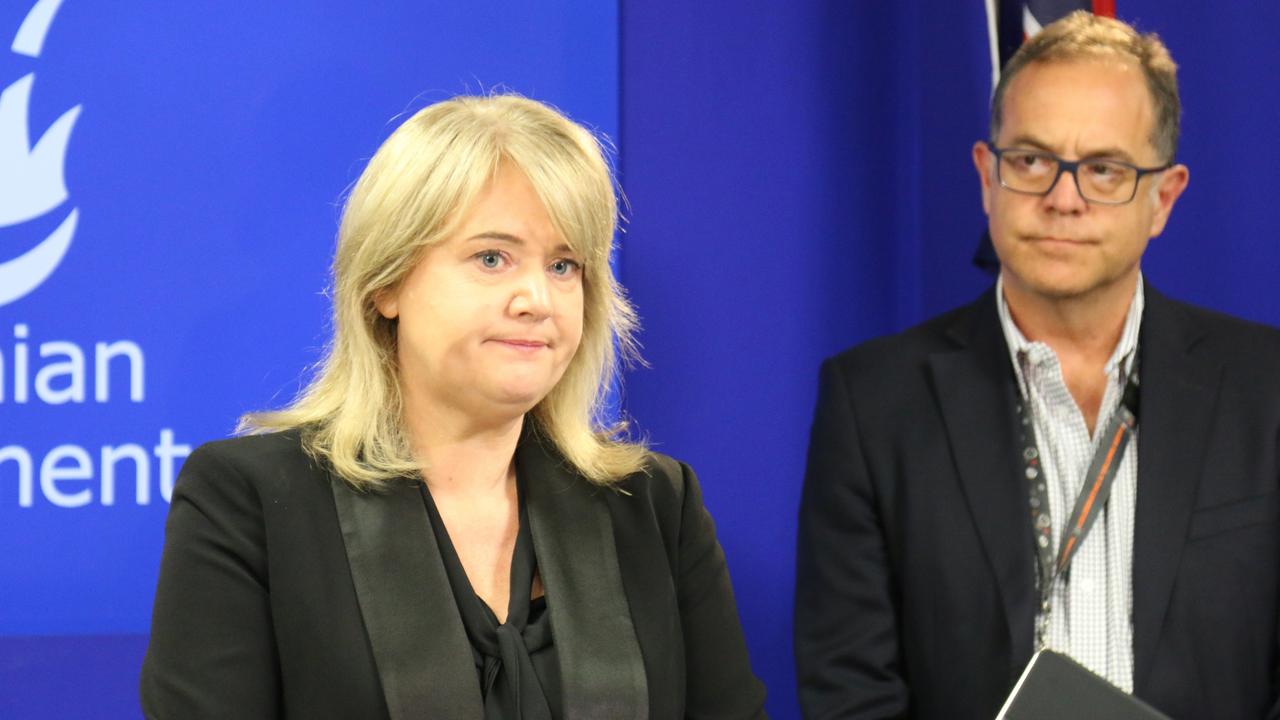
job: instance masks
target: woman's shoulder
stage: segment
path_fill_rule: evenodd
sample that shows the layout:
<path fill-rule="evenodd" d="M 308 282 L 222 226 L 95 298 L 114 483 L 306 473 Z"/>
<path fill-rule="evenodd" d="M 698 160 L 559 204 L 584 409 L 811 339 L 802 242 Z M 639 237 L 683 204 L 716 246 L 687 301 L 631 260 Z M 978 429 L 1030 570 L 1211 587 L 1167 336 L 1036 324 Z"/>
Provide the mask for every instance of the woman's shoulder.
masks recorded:
<path fill-rule="evenodd" d="M 227 463 L 288 462 L 307 458 L 302 441 L 302 431 L 296 428 L 282 431 L 239 436 L 207 442 L 197 447 L 188 460 L 196 459 L 200 461 L 219 461 Z"/>
<path fill-rule="evenodd" d="M 177 482 L 177 490 L 188 492 L 212 492 L 220 494 L 243 492 L 258 494 L 272 494 L 285 485 L 295 485 L 298 478 L 311 478 L 324 474 L 320 464 L 305 451 L 301 430 L 293 430 L 242 436 L 205 443 L 194 450 L 184 463 Z"/>
<path fill-rule="evenodd" d="M 650 450 L 646 456 L 643 469 L 637 475 L 643 476 L 646 482 L 654 486 L 657 491 L 665 493 L 670 491 L 678 498 L 682 498 L 686 487 L 693 475 L 691 468 L 683 462 L 663 453 Z"/>
<path fill-rule="evenodd" d="M 679 515 L 690 493 L 700 497 L 695 474 L 689 465 L 668 455 L 651 450 L 647 453 L 641 469 L 619 480 L 614 486 L 620 496 L 645 500 L 661 515 Z"/>

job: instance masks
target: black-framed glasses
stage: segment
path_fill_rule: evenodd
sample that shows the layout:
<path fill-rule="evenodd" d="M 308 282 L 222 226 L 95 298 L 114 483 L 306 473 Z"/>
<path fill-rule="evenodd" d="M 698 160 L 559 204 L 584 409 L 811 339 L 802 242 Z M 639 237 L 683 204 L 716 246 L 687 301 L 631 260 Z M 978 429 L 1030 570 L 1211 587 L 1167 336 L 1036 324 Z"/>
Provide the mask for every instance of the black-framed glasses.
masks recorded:
<path fill-rule="evenodd" d="M 998 148 L 987 140 L 986 145 L 997 158 L 997 176 L 1001 186 L 1014 192 L 1031 195 L 1044 196 L 1051 192 L 1063 173 L 1071 174 L 1081 197 L 1088 202 L 1106 205 L 1124 205 L 1134 200 L 1139 180 L 1144 176 L 1173 168 L 1172 162 L 1156 167 L 1145 168 L 1117 160 L 1098 158 L 1086 158 L 1076 161 L 1069 161 L 1047 151 L 1017 148 Z"/>

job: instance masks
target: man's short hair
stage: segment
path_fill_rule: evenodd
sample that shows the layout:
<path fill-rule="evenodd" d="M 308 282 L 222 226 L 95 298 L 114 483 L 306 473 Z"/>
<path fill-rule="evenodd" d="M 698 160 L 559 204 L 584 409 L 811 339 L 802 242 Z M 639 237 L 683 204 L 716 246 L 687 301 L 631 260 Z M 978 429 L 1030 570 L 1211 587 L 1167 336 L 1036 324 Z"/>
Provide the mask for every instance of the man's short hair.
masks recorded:
<path fill-rule="evenodd" d="M 1155 33 L 1142 34 L 1126 23 L 1111 18 L 1096 16 L 1082 9 L 1044 27 L 1041 31 L 1024 43 L 1003 68 L 992 98 L 990 130 L 992 143 L 996 140 L 1002 125 L 1002 103 L 1008 86 L 1020 71 L 1031 63 L 1047 63 L 1099 57 L 1115 57 L 1136 61 L 1143 73 L 1153 101 L 1155 116 L 1150 141 L 1163 162 L 1172 162 L 1176 153 L 1180 128 L 1180 103 L 1176 74 L 1177 68 L 1167 48 Z"/>

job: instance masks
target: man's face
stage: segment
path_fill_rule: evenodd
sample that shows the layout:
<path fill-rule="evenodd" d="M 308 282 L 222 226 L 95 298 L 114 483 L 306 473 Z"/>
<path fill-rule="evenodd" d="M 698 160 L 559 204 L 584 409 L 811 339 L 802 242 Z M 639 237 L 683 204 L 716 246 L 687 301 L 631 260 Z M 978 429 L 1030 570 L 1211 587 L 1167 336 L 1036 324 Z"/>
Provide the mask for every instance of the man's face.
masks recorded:
<path fill-rule="evenodd" d="M 973 147 L 973 158 L 981 180 L 983 202 L 994 247 L 1000 259 L 1006 284 L 1019 291 L 1050 299 L 1079 298 L 1117 287 L 1130 288 L 1149 239 L 1161 233 L 1174 203 L 1187 184 L 1188 170 L 1182 165 L 1140 178 L 1134 199 L 1126 205 L 1108 206 L 1083 200 L 1071 175 L 1062 175 L 1047 196 L 1018 194 L 999 185 L 995 156 L 983 142 Z M 1112 159 L 1147 168 L 1164 164 L 1149 140 L 1155 119 L 1154 106 L 1140 67 L 1117 59 L 1083 59 L 1027 65 L 1010 83 L 1003 100 L 1002 126 L 995 146 L 1048 151 L 1068 160 Z"/>

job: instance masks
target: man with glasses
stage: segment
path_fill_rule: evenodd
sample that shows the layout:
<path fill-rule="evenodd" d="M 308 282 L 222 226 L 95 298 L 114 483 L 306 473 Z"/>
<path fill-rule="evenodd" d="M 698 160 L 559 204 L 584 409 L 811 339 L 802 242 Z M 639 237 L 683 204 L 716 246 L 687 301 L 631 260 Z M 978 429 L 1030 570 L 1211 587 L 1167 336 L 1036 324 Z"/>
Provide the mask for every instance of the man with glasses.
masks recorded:
<path fill-rule="evenodd" d="M 1166 299 L 1143 281 L 1139 263 L 1150 239 L 1160 234 L 1188 180 L 1188 168 L 1175 162 L 1180 114 L 1175 65 L 1161 41 L 1114 20 L 1077 13 L 1044 28 L 1005 67 L 992 101 L 991 141 L 975 143 L 972 153 L 1001 270 L 994 288 L 975 302 L 894 337 L 871 341 L 823 364 L 800 519 L 795 628 L 800 700 L 809 718 L 993 718 L 1035 649 L 1056 649 L 1175 718 L 1279 718 L 1280 498 L 1280 333 Z"/>

